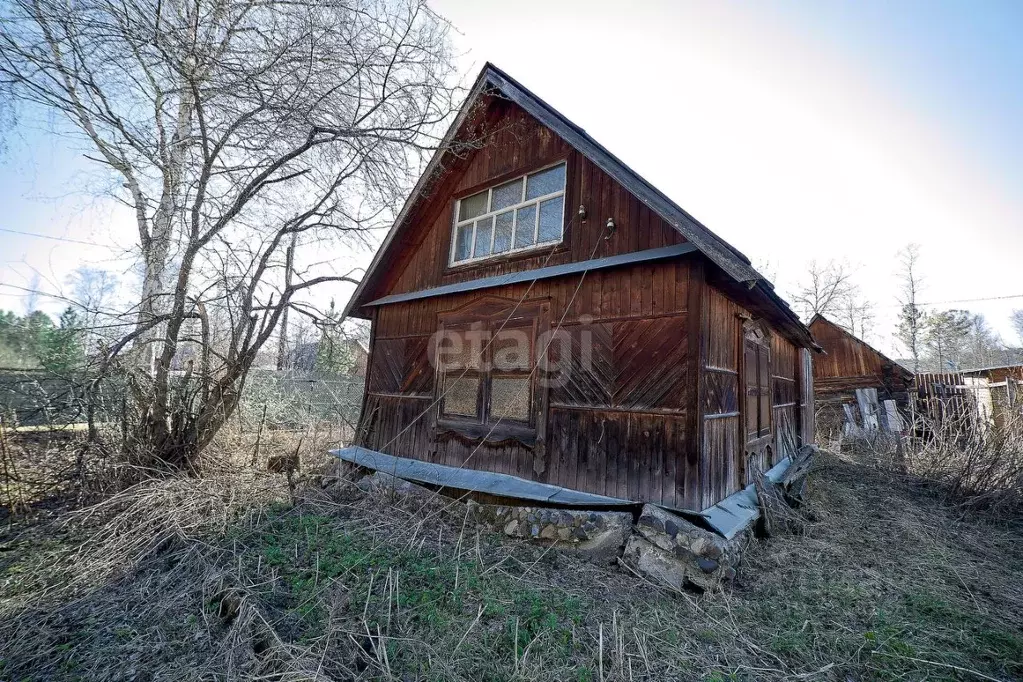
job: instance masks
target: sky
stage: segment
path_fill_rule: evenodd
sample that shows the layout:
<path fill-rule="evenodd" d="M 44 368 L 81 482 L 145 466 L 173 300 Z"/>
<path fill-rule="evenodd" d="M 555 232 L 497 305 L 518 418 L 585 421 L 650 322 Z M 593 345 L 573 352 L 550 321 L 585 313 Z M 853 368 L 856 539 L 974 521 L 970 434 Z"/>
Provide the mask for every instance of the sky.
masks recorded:
<path fill-rule="evenodd" d="M 902 355 L 894 341 L 897 250 L 912 242 L 920 245 L 925 301 L 982 313 L 1008 343 L 1019 343 L 1007 321 L 1012 308 L 1023 308 L 1023 72 L 1023 2 L 920 2 L 638 1 L 630 2 L 523 0 L 512 4 L 459 0 L 435 0 L 432 7 L 455 26 L 460 69 L 469 85 L 486 60 L 496 64 L 558 109 L 769 274 L 784 295 L 805 274 L 808 261 L 847 260 L 865 297 L 876 306 L 877 322 L 867 339 L 893 355 Z M 134 236 L 129 214 L 93 198 L 94 182 L 81 155 L 39 129 L 7 136 L 8 151 L 0 157 L 0 227 L 98 243 L 99 247 L 0 233 L 0 301 L 0 307 L 19 309 L 25 303 L 13 286 L 27 286 L 34 276 L 54 292 L 77 265 L 128 269 L 122 250 Z M 952 302 L 1010 296 L 1001 300 Z M 368 264 L 371 252 L 357 256 Z"/>

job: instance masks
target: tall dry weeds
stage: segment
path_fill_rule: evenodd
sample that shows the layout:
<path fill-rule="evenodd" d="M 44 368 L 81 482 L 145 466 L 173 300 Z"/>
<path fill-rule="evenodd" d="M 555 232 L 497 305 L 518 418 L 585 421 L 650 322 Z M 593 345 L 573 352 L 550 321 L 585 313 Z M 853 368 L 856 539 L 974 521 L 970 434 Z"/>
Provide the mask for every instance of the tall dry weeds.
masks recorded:
<path fill-rule="evenodd" d="M 981 428 L 971 419 L 947 419 L 939 423 L 918 415 L 914 433 L 923 435 L 912 438 L 902 438 L 881 433 L 843 443 L 868 457 L 885 470 L 907 478 L 916 484 L 932 489 L 946 504 L 976 511 L 983 510 L 993 518 L 1008 520 L 1023 520 L 1023 413 L 1012 413 L 996 427 Z"/>

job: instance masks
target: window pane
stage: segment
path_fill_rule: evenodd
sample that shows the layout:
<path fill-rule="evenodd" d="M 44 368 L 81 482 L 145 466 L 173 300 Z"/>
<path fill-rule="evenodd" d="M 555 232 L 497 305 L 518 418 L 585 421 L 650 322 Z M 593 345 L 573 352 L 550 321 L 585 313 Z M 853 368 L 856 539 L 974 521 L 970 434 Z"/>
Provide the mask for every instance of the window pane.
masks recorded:
<path fill-rule="evenodd" d="M 490 415 L 495 419 L 499 418 L 525 421 L 529 421 L 530 395 L 530 377 L 524 376 L 522 377 L 494 377 L 492 381 L 490 408 Z"/>
<path fill-rule="evenodd" d="M 516 211 L 515 247 L 520 248 L 534 244 L 534 233 L 536 222 L 536 216 L 537 206 L 534 204 L 529 206 L 521 208 Z"/>
<path fill-rule="evenodd" d="M 502 253 L 508 250 L 511 246 L 514 215 L 514 211 L 508 211 L 496 216 L 495 235 L 493 249 L 494 254 Z"/>
<path fill-rule="evenodd" d="M 492 347 L 492 363 L 495 370 L 502 371 L 523 370 L 528 371 L 532 368 L 531 361 L 532 327 L 514 329 L 504 328 L 494 336 Z"/>
<path fill-rule="evenodd" d="M 437 348 L 437 361 L 443 364 L 442 369 L 447 370 L 469 368 L 479 370 L 481 363 L 482 349 L 485 341 L 479 331 L 449 329 L 444 331 Z"/>
<path fill-rule="evenodd" d="M 561 164 L 552 168 L 537 173 L 528 177 L 526 192 L 526 199 L 530 199 L 564 190 L 565 186 L 565 165 Z"/>
<path fill-rule="evenodd" d="M 459 214 L 457 222 L 461 222 L 481 215 L 487 212 L 488 191 L 484 191 L 463 199 L 459 202 Z"/>
<path fill-rule="evenodd" d="M 496 211 L 522 202 L 522 178 L 493 189 L 492 205 L 490 211 Z"/>
<path fill-rule="evenodd" d="M 562 227 L 563 197 L 559 197 L 554 199 L 543 202 L 540 206 L 540 222 L 538 242 L 543 243 L 544 242 L 559 241 L 562 235 Z"/>
<path fill-rule="evenodd" d="M 454 261 L 459 261 L 464 260 L 470 257 L 471 253 L 472 223 L 461 226 L 456 229 L 456 241 L 454 257 Z"/>
<path fill-rule="evenodd" d="M 481 379 L 477 376 L 461 376 L 456 375 L 446 377 L 445 384 L 444 407 L 444 414 L 472 417 L 477 417 L 477 397 Z"/>
<path fill-rule="evenodd" d="M 493 217 L 476 222 L 476 230 L 475 245 L 473 255 L 475 257 L 485 256 L 490 254 L 492 234 L 493 230 Z"/>

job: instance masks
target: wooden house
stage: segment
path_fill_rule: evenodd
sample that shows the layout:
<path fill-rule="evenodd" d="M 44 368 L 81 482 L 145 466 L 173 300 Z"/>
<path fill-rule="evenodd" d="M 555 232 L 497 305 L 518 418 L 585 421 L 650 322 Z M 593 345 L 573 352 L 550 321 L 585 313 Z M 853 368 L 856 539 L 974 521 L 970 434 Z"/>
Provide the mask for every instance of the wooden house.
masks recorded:
<path fill-rule="evenodd" d="M 372 321 L 369 372 L 357 446 L 341 456 L 425 482 L 551 503 L 600 506 L 651 502 L 671 509 L 700 512 L 746 488 L 755 470 L 769 470 L 813 437 L 812 336 L 745 256 L 719 238 L 571 122 L 502 71 L 488 64 L 482 71 L 445 140 L 401 212 L 348 305 L 345 313 Z"/>
<path fill-rule="evenodd" d="M 876 405 L 882 405 L 886 401 L 892 401 L 901 413 L 908 409 L 909 394 L 913 386 L 913 373 L 845 329 L 822 315 L 816 314 L 808 325 L 814 339 L 824 349 L 824 354 L 816 357 L 813 367 L 815 393 L 818 409 L 818 427 L 821 433 L 828 431 L 837 432 L 843 421 L 843 406 L 859 406 L 863 402 L 857 400 L 857 390 L 876 391 Z"/>

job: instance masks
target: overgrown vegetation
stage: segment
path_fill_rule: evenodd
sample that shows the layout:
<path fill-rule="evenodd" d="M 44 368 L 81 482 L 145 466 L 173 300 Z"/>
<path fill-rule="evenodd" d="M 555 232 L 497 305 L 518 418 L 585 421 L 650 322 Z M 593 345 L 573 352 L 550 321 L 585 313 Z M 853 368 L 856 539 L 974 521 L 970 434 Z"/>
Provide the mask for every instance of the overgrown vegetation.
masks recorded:
<path fill-rule="evenodd" d="M 881 470 L 911 480 L 913 484 L 933 491 L 945 505 L 971 513 L 980 511 L 989 517 L 1013 520 L 1023 518 L 1023 413 L 1017 410 L 1007 410 L 1000 416 L 1000 423 L 981 429 L 972 417 L 950 418 L 938 423 L 917 415 L 917 432 L 925 435 L 910 440 L 879 433 L 872 437 L 846 442 L 845 447 L 859 453 Z"/>
<path fill-rule="evenodd" d="M 464 506 L 448 500 L 426 507 L 365 497 L 345 480 L 323 488 L 310 476 L 295 505 L 278 478 L 234 472 L 207 479 L 172 479 L 141 484 L 90 508 L 49 521 L 13 525 L 0 540 L 0 679 L 119 679 L 130 669 L 141 679 L 662 680 L 861 679 L 895 680 L 1016 679 L 1023 675 L 1023 594 L 1017 578 L 1023 555 L 1023 529 L 950 508 L 930 492 L 878 469 L 874 462 L 825 454 L 812 477 L 811 520 L 801 536 L 778 537 L 750 549 L 737 584 L 720 594 L 663 592 L 619 567 L 590 566 L 558 551 L 512 543 L 466 524 Z"/>

